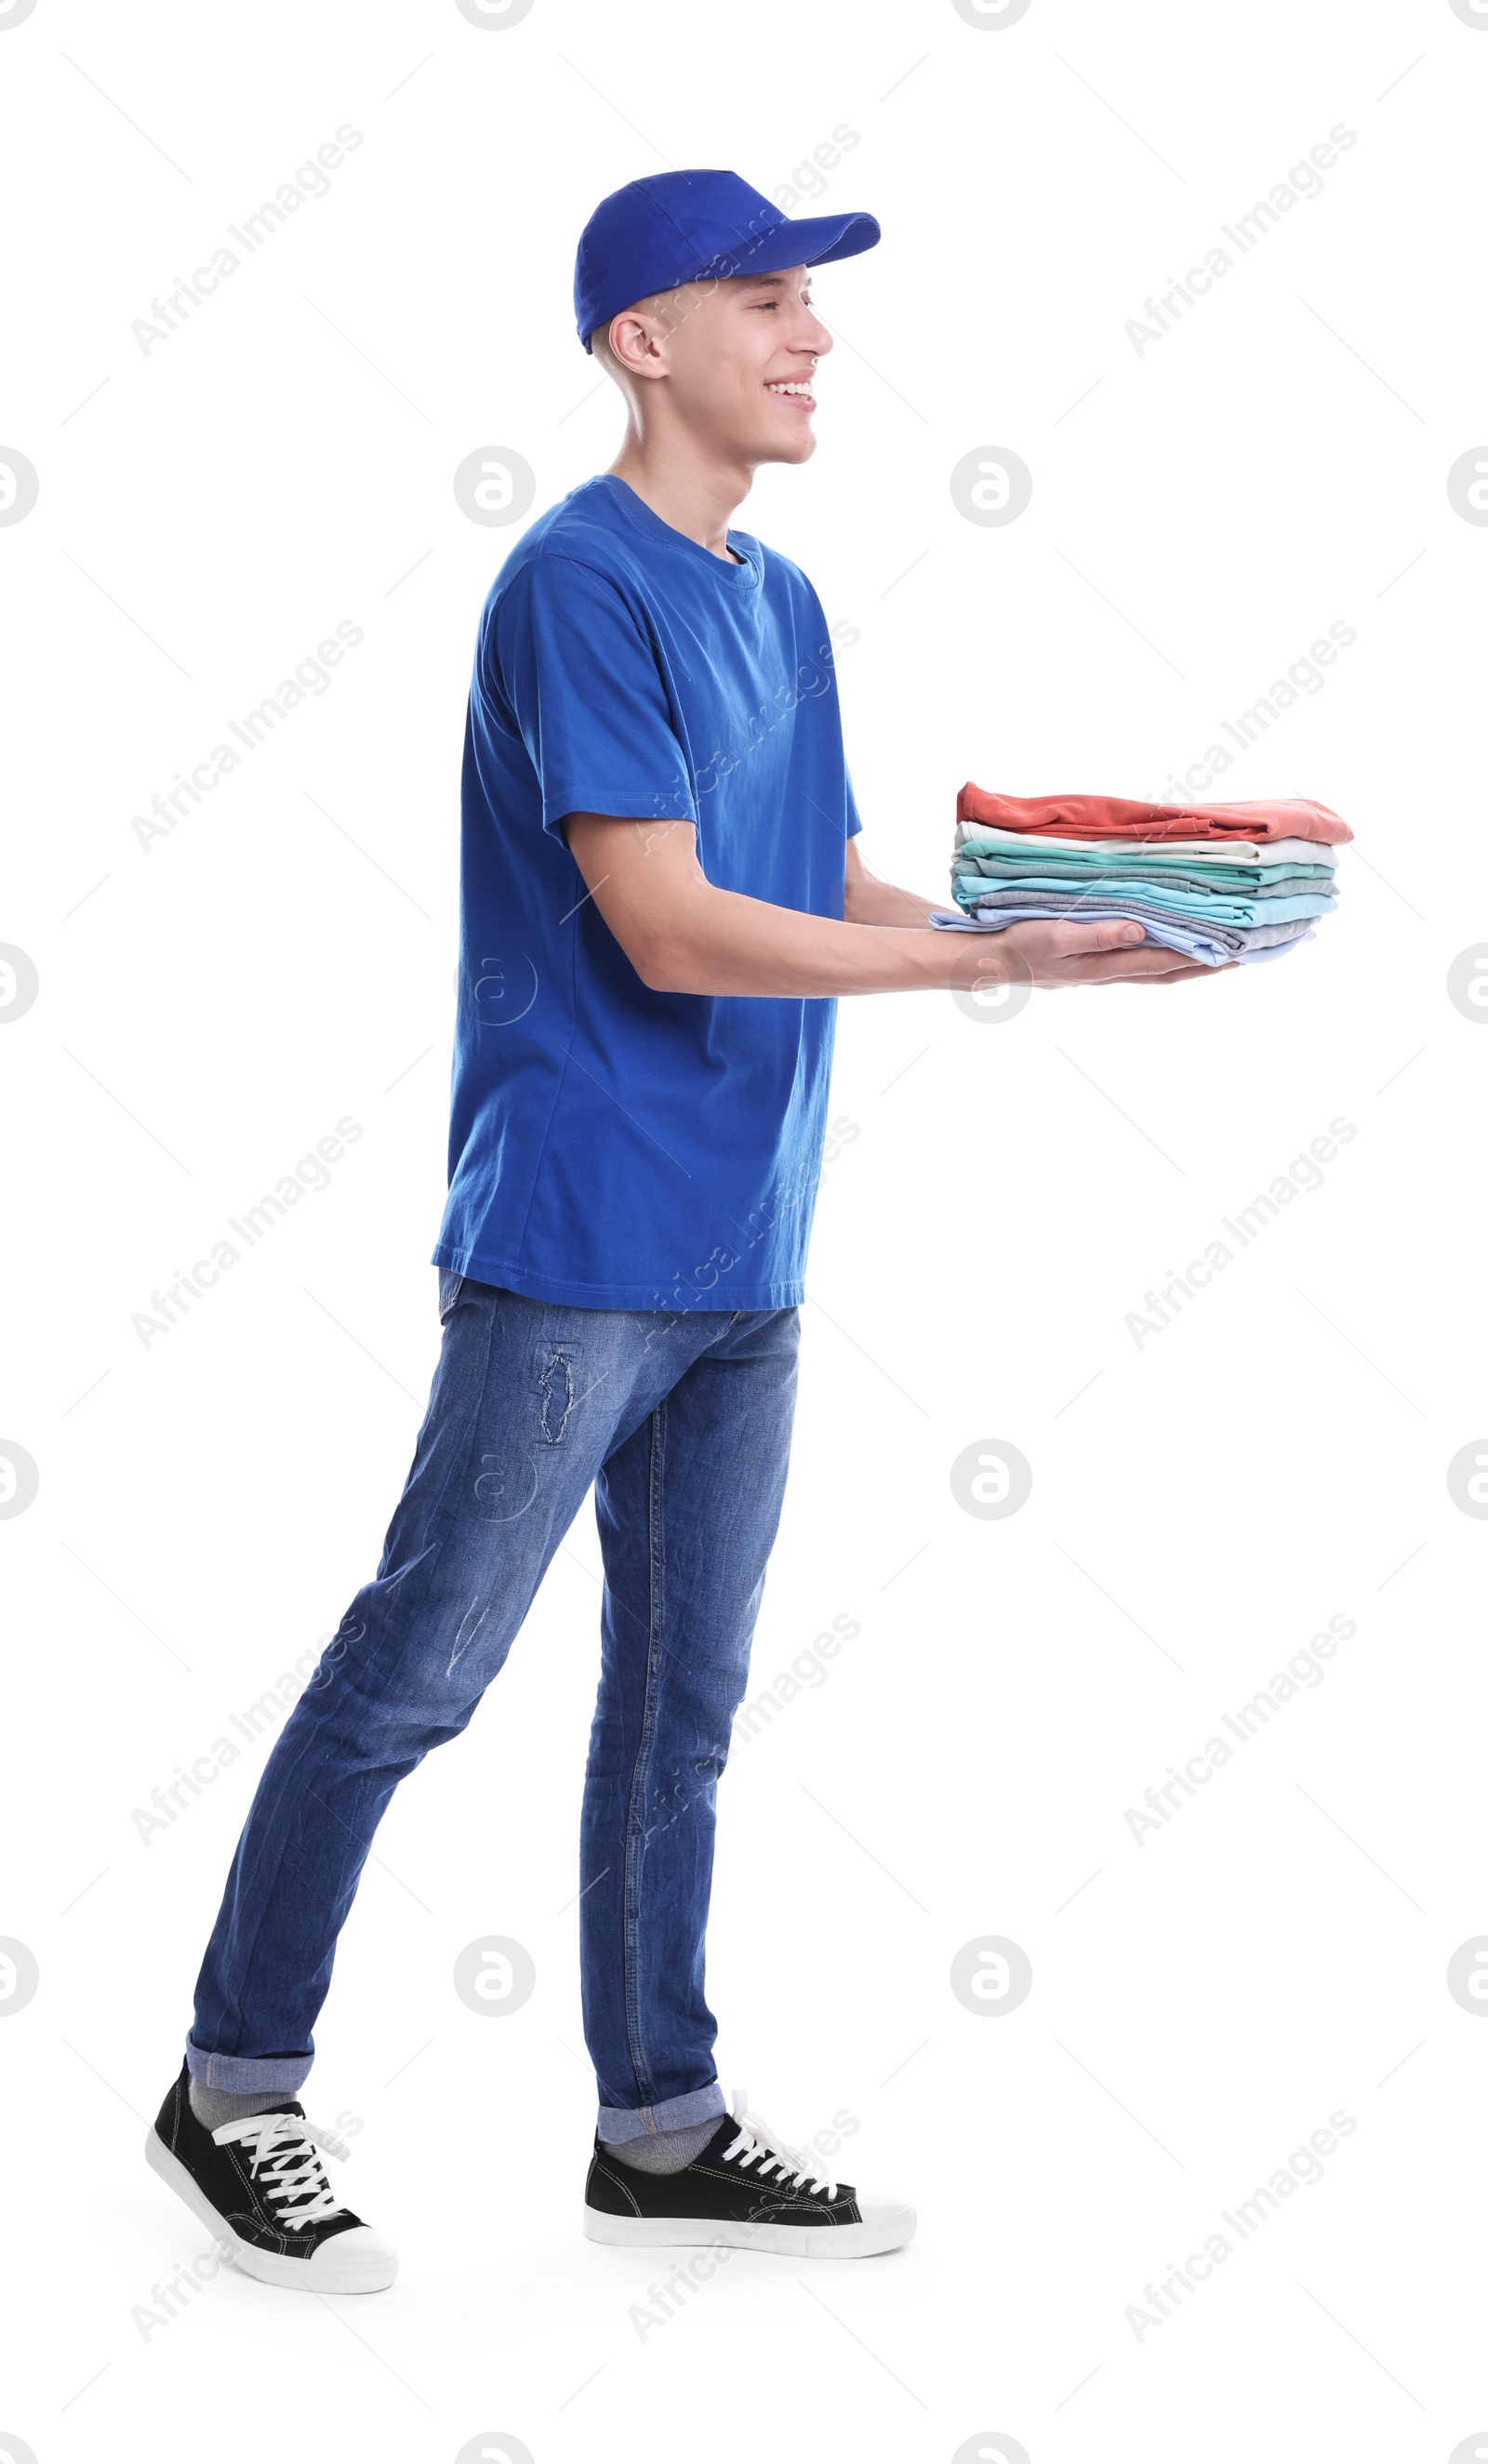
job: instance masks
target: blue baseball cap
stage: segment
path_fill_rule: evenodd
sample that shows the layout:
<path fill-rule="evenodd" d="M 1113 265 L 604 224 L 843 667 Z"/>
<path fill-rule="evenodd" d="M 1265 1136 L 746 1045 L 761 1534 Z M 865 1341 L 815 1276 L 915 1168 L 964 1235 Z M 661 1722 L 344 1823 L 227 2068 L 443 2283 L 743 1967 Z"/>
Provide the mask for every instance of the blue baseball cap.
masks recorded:
<path fill-rule="evenodd" d="M 850 256 L 877 245 L 881 235 L 878 222 L 862 211 L 790 220 L 764 195 L 730 170 L 697 169 L 667 171 L 632 182 L 602 200 L 581 234 L 575 262 L 574 301 L 578 335 L 589 352 L 593 332 L 638 299 L 697 280 L 782 272 L 799 264 L 812 266 Z"/>

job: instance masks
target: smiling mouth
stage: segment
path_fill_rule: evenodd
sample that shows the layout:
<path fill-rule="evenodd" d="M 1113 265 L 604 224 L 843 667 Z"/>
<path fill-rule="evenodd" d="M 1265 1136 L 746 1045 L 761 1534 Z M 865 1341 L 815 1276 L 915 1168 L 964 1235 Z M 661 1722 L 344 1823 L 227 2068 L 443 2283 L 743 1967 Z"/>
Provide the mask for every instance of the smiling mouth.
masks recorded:
<path fill-rule="evenodd" d="M 798 402 L 804 409 L 810 410 L 815 407 L 815 398 L 810 383 L 789 381 L 768 383 L 766 389 L 778 397 Z"/>

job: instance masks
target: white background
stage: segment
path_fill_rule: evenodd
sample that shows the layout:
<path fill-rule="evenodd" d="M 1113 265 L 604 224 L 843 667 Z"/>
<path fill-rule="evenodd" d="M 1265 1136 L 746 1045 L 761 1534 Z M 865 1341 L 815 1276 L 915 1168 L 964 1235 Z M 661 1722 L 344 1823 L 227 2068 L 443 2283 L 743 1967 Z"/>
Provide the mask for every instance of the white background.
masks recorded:
<path fill-rule="evenodd" d="M 1486 535 L 1452 510 L 1445 474 L 1488 430 L 1479 277 L 1488 35 L 1442 0 L 1261 0 L 1242 9 L 1048 0 L 985 28 L 938 4 L 539 0 L 521 25 L 477 28 L 448 0 L 270 0 L 250 10 L 47 0 L 0 37 L 10 300 L 2 434 L 41 474 L 36 509 L 0 535 L 11 856 L 1 936 L 35 960 L 39 998 L 4 1034 L 11 1257 L 0 1434 L 40 1466 L 36 1502 L 0 1528 L 10 1610 L 1 1926 L 39 1961 L 40 1991 L 0 2027 L 10 2287 L 0 2428 L 48 2464 L 111 2454 L 450 2459 L 481 2431 L 510 2433 L 542 2464 L 604 2455 L 915 2459 L 1141 2457 L 1440 2459 L 1485 2424 L 1482 2028 L 1446 1991 L 1450 1953 L 1487 1927 L 1480 1786 L 1484 1529 L 1448 1498 L 1446 1463 L 1488 1426 L 1480 1306 L 1482 1034 L 1446 998 L 1449 962 L 1488 933 L 1479 756 Z M 839 669 L 866 853 L 889 877 L 942 892 L 958 786 L 1152 794 L 1339 619 L 1358 641 L 1234 767 L 1222 792 L 1317 796 L 1353 824 L 1339 915 L 1284 963 L 1178 987 L 1044 997 L 1000 1024 L 929 996 L 843 1004 L 832 1113 L 850 1127 L 817 1214 L 793 1480 L 754 1656 L 763 1684 L 838 1615 L 862 1631 L 729 1767 L 709 1954 L 722 2070 L 794 2137 L 853 2116 L 843 2170 L 918 2201 L 913 2249 L 852 2268 L 742 2257 L 642 2338 L 629 2314 L 669 2269 L 580 2238 L 591 2101 L 576 1997 L 576 1815 L 596 1665 L 597 1548 L 585 1513 L 488 1705 L 395 1798 L 343 1942 L 308 2105 L 360 2123 L 341 2188 L 403 2251 L 391 2293 L 318 2304 L 226 2274 L 150 2323 L 155 2293 L 207 2240 L 141 2162 L 262 1745 L 145 1844 L 131 1815 L 330 1629 L 377 1557 L 431 1375 L 455 937 L 458 755 L 477 611 L 514 537 L 465 518 L 451 476 L 481 446 L 522 453 L 544 506 L 611 457 L 617 407 L 571 331 L 572 246 L 601 194 L 665 165 L 727 164 L 770 192 L 843 123 L 856 136 L 814 208 L 876 211 L 883 245 L 817 277 L 835 332 L 810 468 L 765 473 L 740 521 L 800 561 L 858 639 Z M 366 633 L 332 683 L 147 855 L 129 823 L 344 619 Z M 142 1347 L 130 1318 L 345 1114 L 366 1131 L 333 1174 L 167 1334 Z M 1195 1800 L 1138 1847 L 1123 1814 L 1338 1613 L 1358 1634 Z M 1210 1288 L 1139 1351 L 1123 1319 L 1339 1114 L 1358 1135 Z M 1165 340 L 1137 355 L 1122 326 L 1341 121 L 1357 144 Z M 345 121 L 365 135 L 330 184 L 147 356 L 129 327 Z M 1123 2313 L 1340 2109 L 1357 2128 L 1177 2313 L 1138 2339 Z M 482 2020 L 452 1990 L 455 1954 L 487 1932 L 529 1947 L 539 1986 L 522 2013 Z M 1033 500 L 1011 528 L 976 528 L 951 503 L 952 465 L 996 444 L 1028 462 Z M 1034 1989 L 1015 2013 L 975 2016 L 949 1991 L 953 1954 L 986 1933 L 1024 1947 Z M 1027 1454 L 1033 1498 L 1005 1523 L 960 1510 L 950 1462 L 990 1437 Z"/>

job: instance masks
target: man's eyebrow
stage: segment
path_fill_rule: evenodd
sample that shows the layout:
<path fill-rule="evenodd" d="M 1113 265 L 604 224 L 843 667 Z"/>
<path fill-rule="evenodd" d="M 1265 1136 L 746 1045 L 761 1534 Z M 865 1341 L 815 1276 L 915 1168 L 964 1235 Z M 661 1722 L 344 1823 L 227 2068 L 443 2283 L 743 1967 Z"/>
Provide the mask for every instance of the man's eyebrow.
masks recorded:
<path fill-rule="evenodd" d="M 783 273 L 768 273 L 756 275 L 746 275 L 743 278 L 754 288 L 785 286 L 787 277 Z M 809 291 L 811 287 L 811 275 L 809 268 L 802 288 Z"/>

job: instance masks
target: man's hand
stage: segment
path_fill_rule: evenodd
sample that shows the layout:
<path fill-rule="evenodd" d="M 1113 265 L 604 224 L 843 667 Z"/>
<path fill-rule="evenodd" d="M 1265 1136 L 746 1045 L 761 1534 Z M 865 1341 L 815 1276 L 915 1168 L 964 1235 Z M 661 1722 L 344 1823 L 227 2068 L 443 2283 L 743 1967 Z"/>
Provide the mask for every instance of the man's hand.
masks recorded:
<path fill-rule="evenodd" d="M 971 946 L 966 962 L 973 981 L 979 983 L 1019 982 L 1045 990 L 1107 981 L 1171 982 L 1225 971 L 1191 962 L 1182 953 L 1147 941 L 1140 924 L 1113 921 L 1088 926 L 1064 919 L 1013 925 L 997 934 L 944 935 Z"/>

